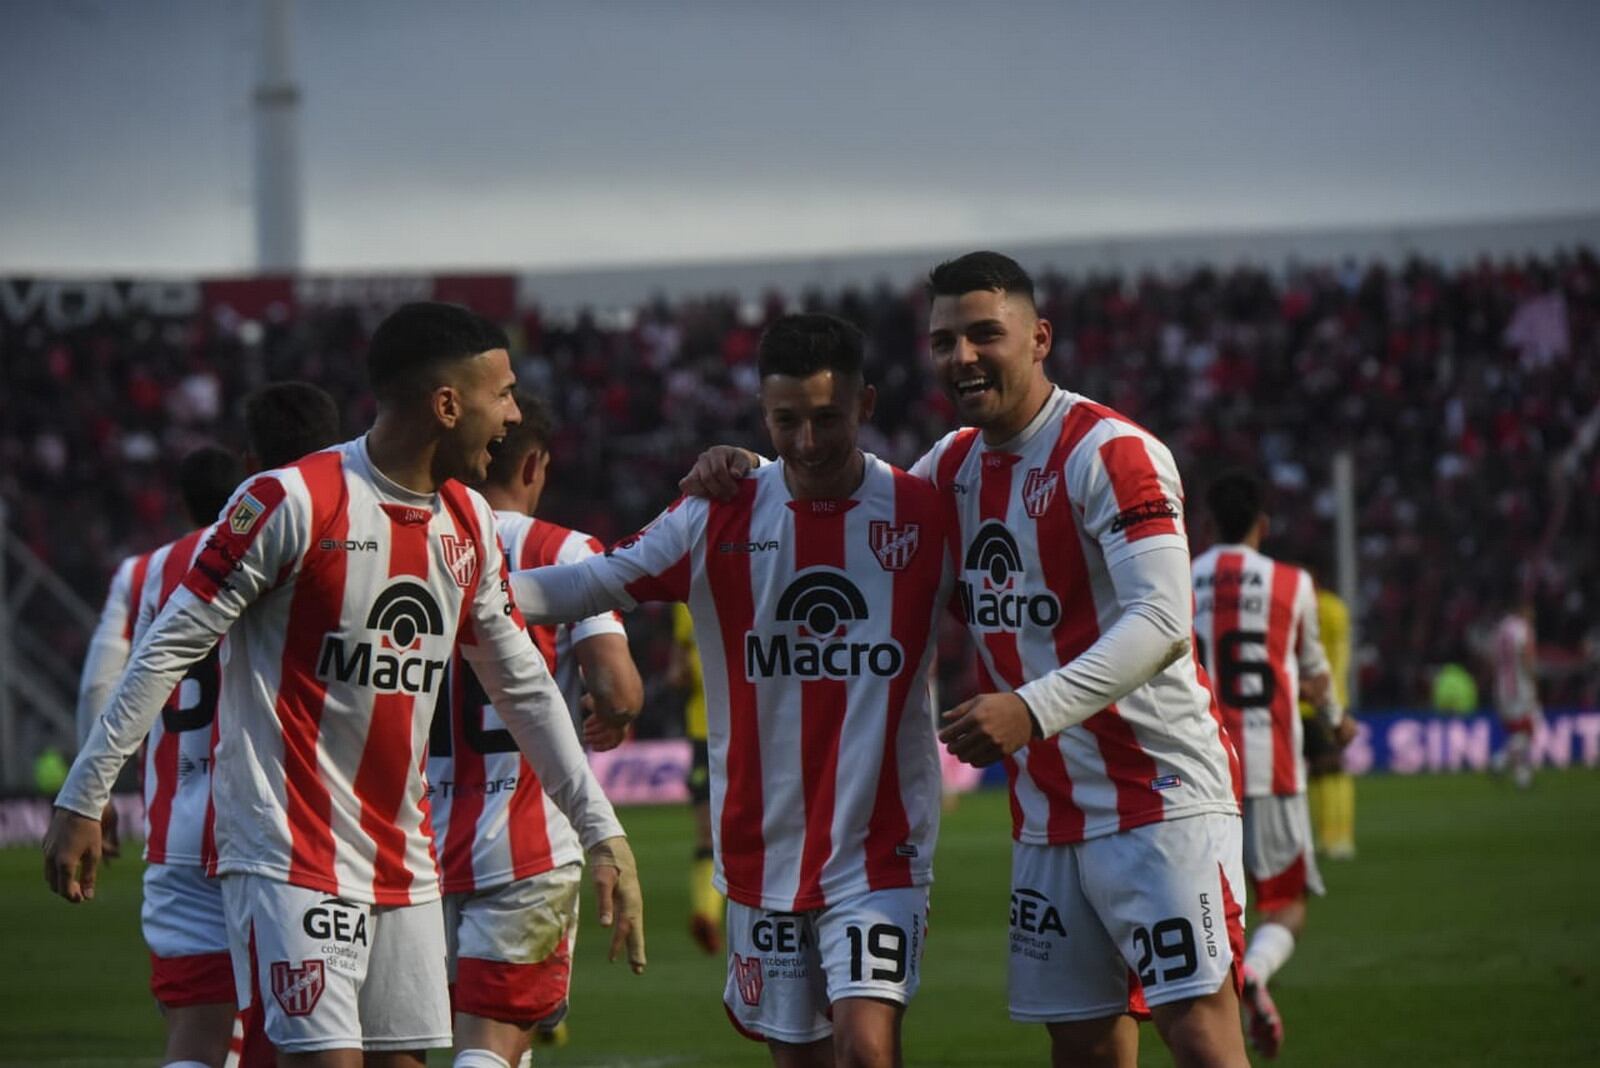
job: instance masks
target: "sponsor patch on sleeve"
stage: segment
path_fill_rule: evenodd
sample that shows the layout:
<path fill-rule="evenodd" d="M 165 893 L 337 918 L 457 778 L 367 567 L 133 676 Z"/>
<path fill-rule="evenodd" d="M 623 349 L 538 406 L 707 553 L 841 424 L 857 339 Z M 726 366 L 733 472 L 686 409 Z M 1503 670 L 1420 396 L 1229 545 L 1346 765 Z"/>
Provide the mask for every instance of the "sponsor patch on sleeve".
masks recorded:
<path fill-rule="evenodd" d="M 247 534 L 265 511 L 265 505 L 247 491 L 236 504 L 228 519 L 229 528 L 237 535 Z"/>
<path fill-rule="evenodd" d="M 1170 532 L 1172 523 L 1179 517 L 1179 511 L 1173 503 L 1165 498 L 1153 498 L 1141 502 L 1118 513 L 1113 522 L 1111 529 L 1113 533 L 1128 532 L 1135 532 L 1154 523 L 1168 523 L 1168 529 L 1161 532 Z"/>

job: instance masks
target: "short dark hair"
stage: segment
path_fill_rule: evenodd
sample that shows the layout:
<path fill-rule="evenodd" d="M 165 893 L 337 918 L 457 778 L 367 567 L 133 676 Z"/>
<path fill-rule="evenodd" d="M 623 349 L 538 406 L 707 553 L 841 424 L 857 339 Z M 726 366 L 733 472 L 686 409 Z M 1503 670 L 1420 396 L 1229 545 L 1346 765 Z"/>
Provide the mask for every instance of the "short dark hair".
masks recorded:
<path fill-rule="evenodd" d="M 1035 302 L 1035 287 L 1032 278 L 1015 260 L 1001 253 L 990 251 L 975 251 L 941 263 L 930 272 L 926 281 L 927 296 L 931 299 L 942 296 L 958 296 L 975 291 L 992 291 L 1024 296 L 1031 304 Z"/>
<path fill-rule="evenodd" d="M 195 449 L 184 456 L 178 466 L 177 479 L 181 497 L 194 526 L 206 525 L 216 520 L 244 476 L 243 465 L 239 457 L 227 449 L 214 445 L 206 445 Z"/>
<path fill-rule="evenodd" d="M 333 398 L 324 390 L 308 382 L 291 380 L 264 385 L 248 395 L 243 406 L 247 448 L 261 466 L 267 469 L 282 467 L 308 454 L 328 447 L 342 440 L 339 409 Z"/>
<path fill-rule="evenodd" d="M 1242 541 L 1263 511 L 1263 487 L 1261 481 L 1253 474 L 1242 469 L 1231 469 L 1223 472 L 1213 479 L 1206 493 L 1207 504 L 1217 528 L 1219 540 L 1229 543 Z"/>
<path fill-rule="evenodd" d="M 862 374 L 865 346 L 863 334 L 856 326 L 838 317 L 822 313 L 786 314 L 774 320 L 762 334 L 758 349 L 758 371 L 762 378 L 775 374 L 804 378 L 825 370 L 858 377 Z"/>
<path fill-rule="evenodd" d="M 535 449 L 549 452 L 554 429 L 554 420 L 547 406 L 534 394 L 518 389 L 513 396 L 521 412 L 521 421 L 508 429 L 504 438 L 494 449 L 485 480 L 489 484 L 508 485 L 513 482 L 526 456 Z"/>
<path fill-rule="evenodd" d="M 379 324 L 371 339 L 368 351 L 368 372 L 371 387 L 380 400 L 394 400 L 430 389 L 437 384 L 437 373 L 443 365 L 482 354 L 493 349 L 511 347 L 506 334 L 497 324 L 461 305 L 439 302 L 414 302 L 400 306 Z"/>

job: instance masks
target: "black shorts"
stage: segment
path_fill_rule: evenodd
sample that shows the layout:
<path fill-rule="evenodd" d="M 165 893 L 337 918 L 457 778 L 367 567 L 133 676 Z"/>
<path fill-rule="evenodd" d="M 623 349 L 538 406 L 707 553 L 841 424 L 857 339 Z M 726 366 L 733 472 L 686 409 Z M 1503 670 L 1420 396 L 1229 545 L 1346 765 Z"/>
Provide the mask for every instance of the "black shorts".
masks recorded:
<path fill-rule="evenodd" d="M 691 739 L 692 757 L 690 769 L 686 778 L 686 783 L 692 803 L 699 804 L 709 803 L 710 797 L 709 768 L 709 757 L 707 740 L 702 739 Z"/>

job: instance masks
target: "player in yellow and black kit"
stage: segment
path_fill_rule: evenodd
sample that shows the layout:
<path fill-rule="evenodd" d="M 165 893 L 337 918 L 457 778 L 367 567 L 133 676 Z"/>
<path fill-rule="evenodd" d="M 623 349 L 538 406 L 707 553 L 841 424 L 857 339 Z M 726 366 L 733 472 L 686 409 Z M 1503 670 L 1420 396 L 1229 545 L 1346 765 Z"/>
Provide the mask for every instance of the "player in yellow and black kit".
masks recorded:
<path fill-rule="evenodd" d="M 1304 743 L 1308 767 L 1308 800 L 1314 827 L 1314 839 L 1320 852 L 1331 859 L 1352 859 L 1355 854 L 1354 831 L 1354 779 L 1342 766 L 1341 750 L 1331 737 L 1331 732 L 1308 704 L 1302 700 L 1299 711 L 1305 720 Z M 1348 708 L 1349 673 L 1351 653 L 1349 612 L 1343 600 L 1318 582 L 1317 608 L 1320 633 L 1328 658 L 1334 691 L 1340 706 Z"/>
<path fill-rule="evenodd" d="M 687 691 L 685 706 L 685 728 L 692 747 L 692 761 L 687 781 L 695 822 L 695 846 L 690 881 L 690 932 L 695 941 L 706 953 L 714 955 L 722 950 L 724 899 L 713 883 L 713 849 L 711 829 L 706 699 L 703 686 L 701 662 L 695 642 L 692 620 L 687 604 L 676 603 L 672 606 L 673 644 L 668 682 Z"/>

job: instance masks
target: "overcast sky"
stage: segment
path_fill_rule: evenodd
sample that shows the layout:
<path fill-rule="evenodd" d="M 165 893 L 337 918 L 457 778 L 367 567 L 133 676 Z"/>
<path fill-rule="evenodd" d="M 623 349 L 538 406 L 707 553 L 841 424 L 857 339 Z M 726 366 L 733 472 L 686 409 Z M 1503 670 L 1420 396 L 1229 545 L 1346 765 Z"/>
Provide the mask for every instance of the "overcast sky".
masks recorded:
<path fill-rule="evenodd" d="M 294 9 L 294 66 L 302 89 L 306 265 L 312 269 L 558 266 L 777 255 L 1172 231 L 1390 222 L 1600 210 L 1600 2 L 1434 0 L 1074 3 L 677 0 L 435 3 L 382 0 L 299 0 Z M 0 0 L 0 272 L 246 270 L 253 264 L 251 91 L 256 71 L 257 0 Z"/>

